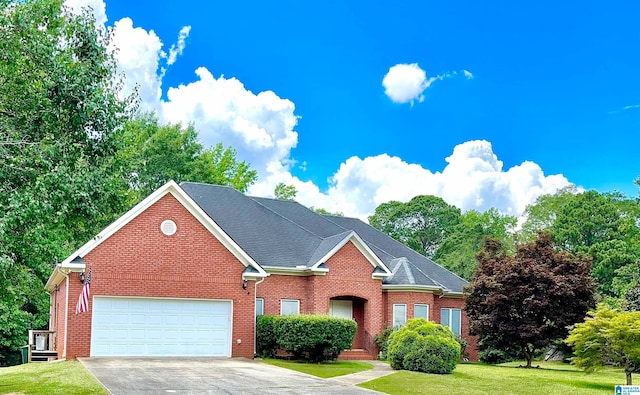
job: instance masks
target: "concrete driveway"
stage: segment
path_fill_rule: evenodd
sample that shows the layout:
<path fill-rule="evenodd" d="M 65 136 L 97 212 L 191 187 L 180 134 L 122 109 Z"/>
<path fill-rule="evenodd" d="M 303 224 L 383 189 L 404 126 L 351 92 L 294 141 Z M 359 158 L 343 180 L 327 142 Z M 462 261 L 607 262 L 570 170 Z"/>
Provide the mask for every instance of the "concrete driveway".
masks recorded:
<path fill-rule="evenodd" d="M 377 392 L 364 389 L 336 380 L 328 380 L 250 360 L 241 358 L 80 358 L 81 363 L 114 395 L 135 394 L 337 394 L 345 395 L 378 394 Z"/>

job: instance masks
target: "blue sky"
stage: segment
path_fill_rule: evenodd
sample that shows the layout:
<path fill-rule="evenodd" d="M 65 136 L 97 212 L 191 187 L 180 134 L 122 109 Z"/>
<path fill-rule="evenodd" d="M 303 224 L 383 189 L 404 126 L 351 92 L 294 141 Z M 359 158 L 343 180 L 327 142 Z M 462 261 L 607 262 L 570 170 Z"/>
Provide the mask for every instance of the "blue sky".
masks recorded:
<path fill-rule="evenodd" d="M 639 194 L 632 180 L 640 174 L 637 152 L 640 140 L 640 29 L 640 2 L 528 2 L 427 1 L 375 2 L 232 1 L 137 2 L 106 0 L 106 26 L 116 26 L 116 47 L 132 46 L 132 53 L 118 55 L 129 84 L 138 83 L 146 109 L 156 110 L 168 122 L 194 122 L 206 144 L 222 141 L 237 148 L 240 159 L 248 160 L 258 168 L 262 182 L 251 192 L 266 195 L 277 182 L 295 184 L 302 202 L 363 217 L 385 199 L 406 200 L 418 193 L 434 193 L 465 209 L 484 209 L 492 205 L 517 216 L 538 195 L 571 183 L 583 188 Z M 396 64 L 395 86 L 384 87 L 382 81 Z M 249 134 L 248 129 L 265 131 L 269 144 Z M 406 98 L 399 104 L 389 92 L 394 89 Z M 95 9 L 101 8 L 101 0 L 90 0 Z M 168 61 L 172 44 L 177 56 Z M 122 18 L 131 18 L 127 27 Z M 421 81 L 419 71 L 427 73 Z"/>

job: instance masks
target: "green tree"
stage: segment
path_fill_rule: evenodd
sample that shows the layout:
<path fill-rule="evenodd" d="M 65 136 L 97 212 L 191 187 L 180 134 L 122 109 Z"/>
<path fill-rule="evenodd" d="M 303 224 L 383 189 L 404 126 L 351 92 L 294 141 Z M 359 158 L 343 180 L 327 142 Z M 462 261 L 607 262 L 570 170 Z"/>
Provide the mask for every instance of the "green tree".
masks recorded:
<path fill-rule="evenodd" d="M 43 286 L 56 259 L 68 255 L 77 245 L 79 240 L 86 240 L 113 219 L 127 205 L 122 193 L 123 185 L 114 155 L 117 150 L 117 133 L 135 105 L 134 98 L 119 100 L 119 86 L 113 54 L 108 50 L 109 36 L 95 29 L 94 20 L 88 11 L 78 16 L 64 11 L 60 0 L 0 1 L 0 159 L 0 263 L 2 271 L 0 284 L 0 364 L 7 363 L 18 348 L 25 343 L 28 329 L 35 329 L 45 326 L 48 320 L 48 297 Z"/>
<path fill-rule="evenodd" d="M 289 201 L 293 201 L 297 194 L 297 189 L 292 185 L 287 185 L 283 183 L 276 184 L 274 191 L 274 195 L 276 199 Z"/>
<path fill-rule="evenodd" d="M 514 232 L 517 222 L 515 217 L 502 214 L 494 207 L 482 213 L 472 210 L 462 214 L 460 223 L 452 231 L 436 252 L 433 260 L 467 280 L 471 278 L 477 267 L 476 255 L 482 249 L 484 237 L 498 238 L 509 251 L 513 251 L 515 247 L 514 240 Z"/>
<path fill-rule="evenodd" d="M 333 213 L 323 208 L 315 208 L 314 206 L 310 206 L 309 209 L 317 213 L 317 214 L 333 216 L 344 217 L 344 213 L 340 212 L 337 212 Z"/>
<path fill-rule="evenodd" d="M 441 197 L 421 195 L 415 197 L 406 203 L 394 201 L 381 204 L 376 209 L 374 215 L 369 217 L 369 224 L 429 258 L 433 258 L 438 249 L 459 223 L 461 214 L 458 208 L 448 204 Z"/>
<path fill-rule="evenodd" d="M 617 270 L 627 265 L 633 265 L 640 257 L 640 212 L 638 204 L 619 194 L 601 194 L 595 191 L 588 191 L 574 196 L 561 207 L 551 228 L 557 246 L 569 252 L 581 252 L 589 254 L 593 259 L 593 276 L 599 284 L 599 291 L 605 295 L 618 296 L 622 295 L 615 295 L 612 284 Z"/>
<path fill-rule="evenodd" d="M 493 348 L 507 352 L 519 352 L 526 357 L 526 367 L 530 367 L 536 352 L 549 345 L 553 340 L 566 338 L 568 326 L 583 320 L 586 313 L 593 305 L 593 286 L 590 274 L 590 259 L 565 252 L 556 252 L 550 234 L 544 233 L 531 243 L 518 246 L 515 256 L 510 255 L 498 239 L 486 239 L 484 248 L 478 255 L 479 267 L 465 291 L 466 312 L 470 322 L 470 333 L 478 336 L 481 349 Z"/>
<path fill-rule="evenodd" d="M 126 174 L 127 182 L 132 187 L 131 200 L 134 204 L 170 180 L 178 182 L 189 181 L 231 186 L 242 192 L 255 182 L 257 174 L 246 162 L 237 160 L 235 151 L 230 148 L 224 148 L 221 143 L 206 150 L 198 140 L 198 134 L 193 125 L 184 128 L 178 124 L 161 125 L 153 114 L 143 114 L 128 122 L 122 133 L 122 147 L 119 157 Z"/>
<path fill-rule="evenodd" d="M 596 311 L 592 311 L 584 322 L 575 325 L 567 339 L 567 343 L 574 348 L 575 356 L 571 359 L 575 365 L 589 372 L 593 372 L 604 366 L 613 366 L 622 368 L 625 372 L 627 385 L 632 385 L 632 373 L 640 373 L 640 312 L 623 312 L 610 308 L 604 304 L 600 304 Z"/>
<path fill-rule="evenodd" d="M 524 216 L 526 219 L 521 229 L 518 233 L 519 240 L 526 243 L 534 240 L 540 231 L 549 231 L 554 224 L 560 210 L 565 205 L 578 194 L 578 190 L 573 186 L 568 186 L 557 191 L 553 194 L 542 195 L 538 197 L 534 203 L 530 205 L 525 209 Z"/>

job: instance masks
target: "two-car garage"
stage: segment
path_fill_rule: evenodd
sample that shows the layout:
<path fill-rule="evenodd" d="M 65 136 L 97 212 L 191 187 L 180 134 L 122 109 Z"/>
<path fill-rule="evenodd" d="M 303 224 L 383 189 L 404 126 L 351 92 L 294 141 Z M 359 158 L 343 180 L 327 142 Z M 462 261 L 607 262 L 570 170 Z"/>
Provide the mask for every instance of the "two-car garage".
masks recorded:
<path fill-rule="evenodd" d="M 227 300 L 214 300 L 94 296 L 93 301 L 91 340 L 91 356 L 218 356 L 231 357 L 232 309 L 232 302 Z"/>

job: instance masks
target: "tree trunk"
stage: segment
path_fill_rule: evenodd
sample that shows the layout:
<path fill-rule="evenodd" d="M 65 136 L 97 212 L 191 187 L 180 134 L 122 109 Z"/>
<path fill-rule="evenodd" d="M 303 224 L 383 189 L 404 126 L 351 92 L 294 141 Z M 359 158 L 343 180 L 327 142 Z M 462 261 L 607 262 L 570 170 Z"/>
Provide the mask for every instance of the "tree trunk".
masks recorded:
<path fill-rule="evenodd" d="M 533 352 L 529 352 L 528 348 L 524 353 L 526 360 L 526 368 L 531 368 L 532 366 Z"/>
<path fill-rule="evenodd" d="M 627 370 L 625 370 L 626 376 L 626 385 L 632 385 L 632 372 Z"/>

